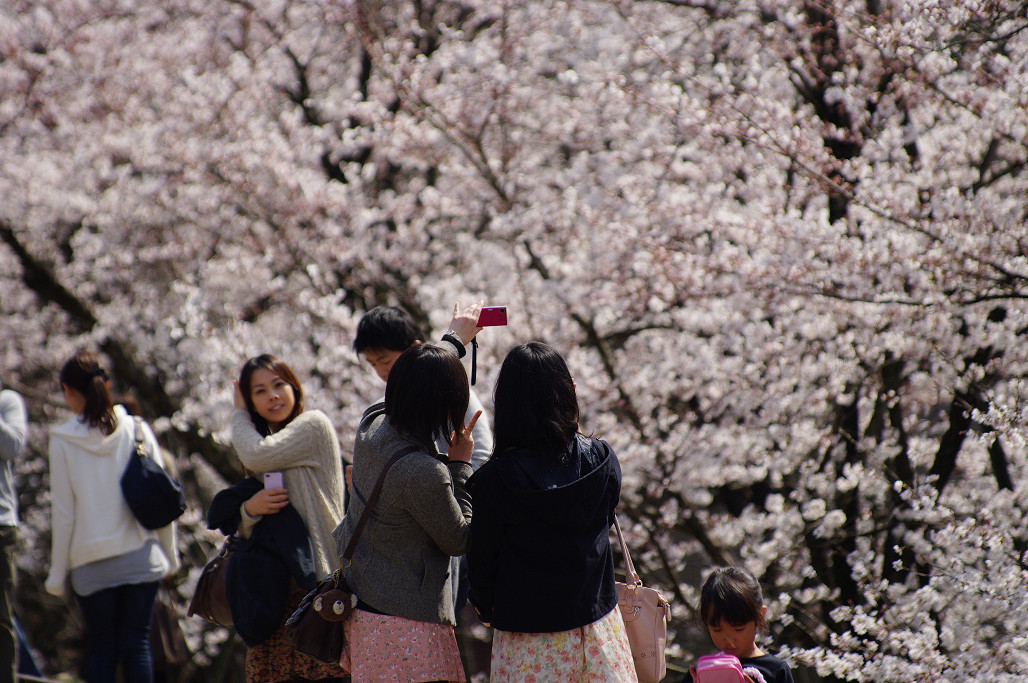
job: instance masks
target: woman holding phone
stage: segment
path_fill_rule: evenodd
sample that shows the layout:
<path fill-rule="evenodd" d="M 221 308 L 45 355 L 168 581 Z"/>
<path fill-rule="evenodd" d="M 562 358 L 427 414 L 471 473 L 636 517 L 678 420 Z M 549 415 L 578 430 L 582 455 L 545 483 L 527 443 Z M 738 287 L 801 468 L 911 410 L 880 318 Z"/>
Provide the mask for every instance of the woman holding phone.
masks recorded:
<path fill-rule="evenodd" d="M 288 504 L 295 508 L 306 527 L 311 542 L 316 575 L 321 578 L 335 570 L 333 530 L 344 513 L 344 493 L 339 444 L 336 433 L 327 416 L 319 410 L 305 411 L 303 390 L 297 376 L 286 363 L 272 355 L 264 354 L 245 361 L 235 386 L 235 410 L 231 417 L 231 437 L 233 446 L 245 469 L 265 482 L 265 486 L 244 501 L 239 508 L 239 534 L 247 537 L 264 516 L 279 514 Z M 273 683 L 298 679 L 329 680 L 344 676 L 338 666 L 322 664 L 295 651 L 284 632 L 284 622 L 306 593 L 298 587 L 290 593 L 282 624 L 272 636 L 248 650 L 246 664 L 247 683 Z"/>

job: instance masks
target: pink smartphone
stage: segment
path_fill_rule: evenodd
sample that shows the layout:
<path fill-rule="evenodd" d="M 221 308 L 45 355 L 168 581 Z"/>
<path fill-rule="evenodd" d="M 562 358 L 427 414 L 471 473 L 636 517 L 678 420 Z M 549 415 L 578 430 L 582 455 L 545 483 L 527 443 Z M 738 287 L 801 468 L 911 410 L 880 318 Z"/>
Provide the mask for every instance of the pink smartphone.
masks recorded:
<path fill-rule="evenodd" d="M 505 306 L 493 306 L 482 308 L 477 324 L 479 327 L 494 326 L 502 326 L 507 325 L 507 310 Z"/>
<path fill-rule="evenodd" d="M 268 472 L 263 474 L 264 480 L 264 489 L 271 489 L 284 488 L 283 474 L 280 472 Z"/>

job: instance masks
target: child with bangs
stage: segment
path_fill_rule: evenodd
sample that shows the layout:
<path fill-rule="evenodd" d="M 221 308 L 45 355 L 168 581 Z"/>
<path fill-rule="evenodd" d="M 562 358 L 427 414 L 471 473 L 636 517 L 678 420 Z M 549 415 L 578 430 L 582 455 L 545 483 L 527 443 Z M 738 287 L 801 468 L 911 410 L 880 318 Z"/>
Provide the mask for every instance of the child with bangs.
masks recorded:
<path fill-rule="evenodd" d="M 706 628 L 713 644 L 720 652 L 738 657 L 746 675 L 754 683 L 793 683 L 791 669 L 784 661 L 763 651 L 755 642 L 756 631 L 766 629 L 767 608 L 764 603 L 760 586 L 753 574 L 737 567 L 716 567 L 707 578 L 701 589 L 698 616 L 702 627 Z M 682 678 L 682 683 L 692 683 L 695 679 L 695 668 L 690 666 L 690 671 Z"/>

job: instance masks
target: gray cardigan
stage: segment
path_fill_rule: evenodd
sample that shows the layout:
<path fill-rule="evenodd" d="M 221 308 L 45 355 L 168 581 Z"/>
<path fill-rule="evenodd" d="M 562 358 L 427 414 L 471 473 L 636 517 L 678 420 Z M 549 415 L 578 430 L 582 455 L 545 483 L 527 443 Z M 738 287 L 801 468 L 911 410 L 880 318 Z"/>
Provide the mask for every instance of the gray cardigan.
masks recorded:
<path fill-rule="evenodd" d="M 354 492 L 345 516 L 333 533 L 337 543 L 337 554 L 342 555 L 381 471 L 393 454 L 407 446 L 417 445 L 422 449 L 399 460 L 389 470 L 378 500 L 359 540 L 346 576 L 352 591 L 365 603 L 388 614 L 426 622 L 455 624 L 452 589 L 449 579 L 450 557 L 466 553 L 471 517 L 471 500 L 464 486 L 473 471 L 468 463 L 446 461 L 433 447 L 417 443 L 396 431 L 385 416 L 383 404 L 376 404 L 365 412 L 355 438 L 353 480 Z"/>

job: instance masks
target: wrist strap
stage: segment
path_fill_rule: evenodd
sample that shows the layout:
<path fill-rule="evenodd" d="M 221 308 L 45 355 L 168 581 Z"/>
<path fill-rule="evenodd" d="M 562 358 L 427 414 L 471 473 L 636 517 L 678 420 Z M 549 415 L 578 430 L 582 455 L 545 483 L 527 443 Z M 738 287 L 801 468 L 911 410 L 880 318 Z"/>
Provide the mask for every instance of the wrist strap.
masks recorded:
<path fill-rule="evenodd" d="M 407 446 L 394 454 L 385 466 L 380 474 L 373 490 L 358 521 L 353 534 L 340 559 L 341 566 L 347 566 L 354 552 L 357 543 L 368 520 L 371 510 L 377 501 L 389 469 L 399 460 L 409 454 L 419 450 L 419 446 Z"/>
<path fill-rule="evenodd" d="M 454 334 L 449 332 L 443 335 L 441 339 L 453 345 L 459 358 L 463 358 L 466 354 L 466 349 L 461 339 L 460 339 Z"/>

